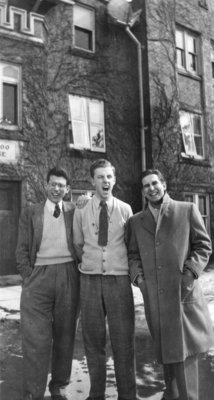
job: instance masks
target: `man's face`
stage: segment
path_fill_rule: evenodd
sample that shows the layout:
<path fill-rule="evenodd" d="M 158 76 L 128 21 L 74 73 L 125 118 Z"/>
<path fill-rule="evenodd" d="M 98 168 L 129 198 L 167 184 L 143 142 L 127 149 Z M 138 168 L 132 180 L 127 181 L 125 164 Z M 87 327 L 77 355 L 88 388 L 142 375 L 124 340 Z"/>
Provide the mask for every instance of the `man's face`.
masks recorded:
<path fill-rule="evenodd" d="M 142 179 L 143 189 L 143 193 L 146 199 L 147 199 L 149 203 L 154 204 L 159 203 L 162 198 L 163 198 L 166 188 L 166 184 L 165 182 L 161 182 L 157 175 L 156 174 L 152 174 L 147 176 Z"/>
<path fill-rule="evenodd" d="M 97 168 L 94 172 L 94 177 L 92 178 L 92 182 L 93 186 L 95 186 L 97 196 L 102 200 L 108 200 L 112 195 L 112 190 L 115 184 L 116 180 L 112 167 L 99 167 L 101 168 Z"/>
<path fill-rule="evenodd" d="M 69 187 L 66 183 L 66 179 L 63 177 L 59 177 L 52 175 L 51 175 L 48 183 L 47 184 L 46 190 L 47 192 L 47 196 L 51 202 L 52 201 L 53 203 L 57 203 L 61 201 L 68 192 L 69 191 Z"/>

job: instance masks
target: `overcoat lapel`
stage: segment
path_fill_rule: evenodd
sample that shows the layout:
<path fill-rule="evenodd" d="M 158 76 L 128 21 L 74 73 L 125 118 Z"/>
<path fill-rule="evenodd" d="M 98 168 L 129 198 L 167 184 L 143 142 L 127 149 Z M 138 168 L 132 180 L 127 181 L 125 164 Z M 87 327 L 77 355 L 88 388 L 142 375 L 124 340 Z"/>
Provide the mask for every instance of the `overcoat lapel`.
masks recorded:
<path fill-rule="evenodd" d="M 141 224 L 142 228 L 146 230 L 153 235 L 155 234 L 156 228 L 156 224 L 154 219 L 148 207 L 143 211 L 143 212 L 141 216 Z"/>

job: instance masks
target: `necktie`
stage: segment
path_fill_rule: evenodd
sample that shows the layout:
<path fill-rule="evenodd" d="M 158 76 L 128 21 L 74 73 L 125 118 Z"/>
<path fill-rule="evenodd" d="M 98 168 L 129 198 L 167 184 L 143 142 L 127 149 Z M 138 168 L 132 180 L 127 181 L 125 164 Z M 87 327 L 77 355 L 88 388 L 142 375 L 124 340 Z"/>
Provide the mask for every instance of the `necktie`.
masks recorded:
<path fill-rule="evenodd" d="M 100 204 L 101 208 L 99 218 L 99 227 L 98 244 L 101 246 L 105 246 L 107 245 L 108 237 L 108 214 L 107 205 L 105 201 L 101 201 Z"/>
<path fill-rule="evenodd" d="M 60 209 L 58 202 L 55 206 L 55 207 L 53 215 L 55 218 L 58 218 L 60 215 L 61 210 Z"/>

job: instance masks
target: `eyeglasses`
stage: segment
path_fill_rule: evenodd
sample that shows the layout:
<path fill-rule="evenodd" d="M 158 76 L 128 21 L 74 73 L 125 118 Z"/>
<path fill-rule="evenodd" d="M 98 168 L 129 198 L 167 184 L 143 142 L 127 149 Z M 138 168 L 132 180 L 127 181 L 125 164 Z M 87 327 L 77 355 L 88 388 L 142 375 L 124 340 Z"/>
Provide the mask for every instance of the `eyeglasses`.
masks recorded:
<path fill-rule="evenodd" d="M 49 182 L 49 186 L 53 188 L 59 187 L 57 188 L 62 189 L 63 189 L 68 185 L 64 184 L 63 184 L 55 182 Z"/>

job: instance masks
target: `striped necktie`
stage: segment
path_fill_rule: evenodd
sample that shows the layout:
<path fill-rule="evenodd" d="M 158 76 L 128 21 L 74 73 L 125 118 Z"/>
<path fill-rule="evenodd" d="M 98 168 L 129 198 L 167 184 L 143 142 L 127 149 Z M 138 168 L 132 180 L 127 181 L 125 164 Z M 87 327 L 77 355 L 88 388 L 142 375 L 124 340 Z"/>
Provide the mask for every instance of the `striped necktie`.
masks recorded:
<path fill-rule="evenodd" d="M 101 201 L 100 204 L 101 208 L 99 216 L 99 227 L 98 244 L 101 246 L 105 246 L 107 245 L 108 237 L 108 212 L 107 205 L 105 201 Z"/>

